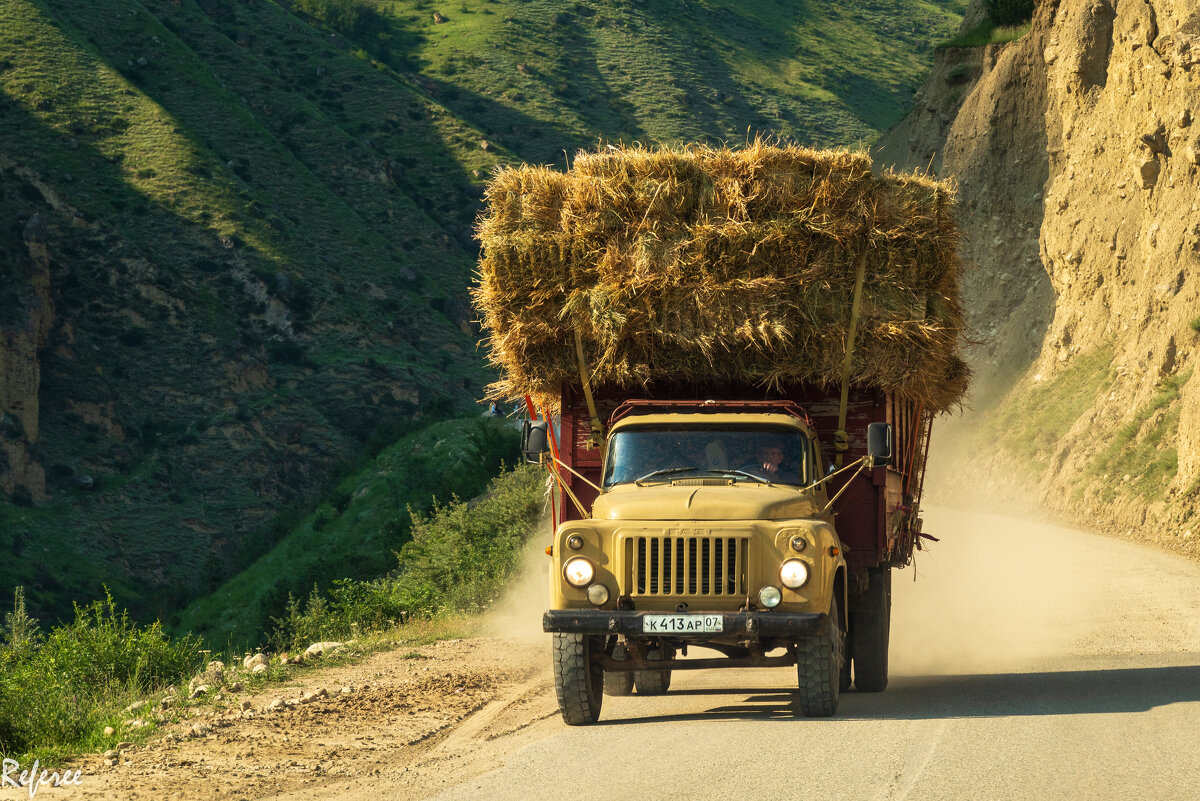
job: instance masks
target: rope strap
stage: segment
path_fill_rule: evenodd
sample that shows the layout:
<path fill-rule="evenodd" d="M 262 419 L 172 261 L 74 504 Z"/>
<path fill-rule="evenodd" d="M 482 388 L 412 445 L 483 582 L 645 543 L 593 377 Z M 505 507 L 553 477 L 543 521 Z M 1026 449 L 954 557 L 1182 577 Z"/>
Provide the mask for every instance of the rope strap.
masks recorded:
<path fill-rule="evenodd" d="M 837 431 L 834 436 L 835 466 L 840 468 L 843 464 L 849 442 L 846 430 L 852 358 L 860 309 L 862 290 L 864 282 L 868 252 L 868 244 L 864 241 L 858 264 L 845 357 L 843 363 L 842 380 Z"/>
<path fill-rule="evenodd" d="M 574 336 L 581 382 L 590 418 L 590 431 L 587 443 L 588 449 L 597 448 L 603 444 L 604 438 L 603 427 L 599 418 L 591 391 L 588 371 L 581 339 L 578 329 L 574 329 Z"/>

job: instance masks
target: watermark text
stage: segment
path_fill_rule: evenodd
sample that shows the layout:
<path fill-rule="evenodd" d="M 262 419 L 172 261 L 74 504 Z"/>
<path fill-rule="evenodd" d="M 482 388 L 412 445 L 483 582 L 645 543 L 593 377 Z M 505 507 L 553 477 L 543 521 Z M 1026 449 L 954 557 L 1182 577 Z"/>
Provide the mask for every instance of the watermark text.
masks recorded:
<path fill-rule="evenodd" d="M 31 768 L 17 773 L 21 766 L 15 759 L 5 758 L 0 763 L 0 787 L 27 788 L 30 799 L 33 799 L 41 786 L 80 786 L 82 770 L 68 771 L 62 773 L 45 770 L 38 771 L 39 761 L 35 760 Z"/>

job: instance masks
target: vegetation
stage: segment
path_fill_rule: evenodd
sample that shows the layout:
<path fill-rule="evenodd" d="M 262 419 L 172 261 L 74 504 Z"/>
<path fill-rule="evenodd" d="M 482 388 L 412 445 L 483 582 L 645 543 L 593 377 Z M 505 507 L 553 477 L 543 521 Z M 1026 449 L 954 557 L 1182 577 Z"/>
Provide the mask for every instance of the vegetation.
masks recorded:
<path fill-rule="evenodd" d="M 983 4 L 989 18 L 1001 26 L 1014 26 L 1030 21 L 1035 8 L 1035 0 L 983 0 Z"/>
<path fill-rule="evenodd" d="M 1169 376 L 1161 381 L 1149 403 L 1116 431 L 1107 445 L 1094 460 L 1089 470 L 1089 475 L 1102 480 L 1101 499 L 1113 500 L 1124 487 L 1129 487 L 1144 500 L 1159 498 L 1178 472 L 1178 454 L 1177 439 L 1181 410 L 1178 402 L 1182 386 L 1192 377 L 1190 369 L 1183 373 Z"/>
<path fill-rule="evenodd" d="M 120 726 L 124 707 L 141 695 L 191 676 L 204 660 L 198 637 L 169 638 L 158 623 L 143 627 L 131 622 L 125 611 L 118 611 L 111 595 L 84 607 L 76 607 L 74 620 L 44 633 L 27 612 L 22 588 L 15 591 L 13 612 L 7 614 L 0 635 L 0 756 L 32 754 L 52 761 L 83 750 L 97 750 L 115 745 L 116 736 L 107 737 L 101 732 L 106 725 Z"/>
<path fill-rule="evenodd" d="M 357 591 L 357 584 L 335 583 L 340 578 L 366 583 L 388 573 L 395 564 L 393 553 L 402 549 L 420 529 L 413 527 L 427 512 L 455 497 L 474 497 L 484 492 L 489 482 L 502 468 L 504 461 L 517 456 L 518 432 L 503 419 L 472 418 L 440 422 L 402 437 L 346 476 L 313 511 L 304 517 L 274 547 L 217 590 L 187 606 L 175 622 L 176 631 L 201 633 L 216 648 L 249 646 L 269 627 L 270 619 L 286 615 L 290 596 L 303 596 L 316 584 L 320 594 L 333 587 L 340 598 Z M 389 621 L 401 617 L 387 614 Z"/>
<path fill-rule="evenodd" d="M 983 430 L 981 439 L 989 447 L 997 445 L 1038 469 L 1047 468 L 1061 439 L 1075 424 L 1097 395 L 1112 383 L 1110 368 L 1112 357 L 1111 349 L 1101 349 L 1091 353 L 1077 355 L 1069 366 L 1049 380 L 1032 383 L 1026 390 L 995 412 Z"/>
<path fill-rule="evenodd" d="M 525 465 L 494 478 L 485 496 L 471 504 L 456 499 L 413 521 L 413 538 L 398 553 L 399 566 L 391 575 L 371 581 L 338 580 L 325 596 L 315 589 L 303 604 L 290 596 L 284 614 L 276 620 L 270 643 L 278 650 L 301 648 L 316 640 L 341 640 L 384 629 L 411 616 L 429 617 L 450 612 L 478 613 L 490 607 L 519 569 L 521 555 L 543 509 L 545 472 L 536 466 Z"/>
<path fill-rule="evenodd" d="M 1005 43 L 1018 40 L 1031 30 L 1031 24 L 1011 26 L 998 26 L 990 19 L 985 19 L 969 30 L 938 44 L 936 49 L 981 47 L 991 44 Z"/>
<path fill-rule="evenodd" d="M 947 83 L 952 84 L 957 84 L 966 83 L 973 79 L 976 75 L 977 70 L 972 64 L 961 63 L 955 65 L 948 70 L 946 74 Z"/>
<path fill-rule="evenodd" d="M 131 735 L 121 721 L 130 715 L 123 709 L 132 701 L 188 679 L 202 666 L 208 653 L 197 636 L 187 635 L 171 640 L 159 623 L 139 627 L 117 608 L 111 595 L 86 607 L 76 607 L 74 621 L 43 634 L 38 623 L 27 612 L 23 590 L 18 588 L 0 634 L 0 755 L 32 755 L 52 763 L 79 751 L 104 749 Z M 534 531 L 543 506 L 544 471 L 535 466 L 525 465 L 495 477 L 484 496 L 471 504 L 455 499 L 425 515 L 412 515 L 413 538 L 399 551 L 399 567 L 388 576 L 372 580 L 338 579 L 324 597 L 315 587 L 303 606 L 291 596 L 269 639 L 277 650 L 302 649 L 313 641 L 377 637 L 404 623 L 409 645 L 428 638 L 428 627 L 412 623 L 430 619 L 462 620 L 454 614 L 486 611 L 517 572 L 525 545 Z M 228 649 L 227 662 L 237 663 L 236 649 Z M 112 735 L 102 734 L 105 726 L 115 727 Z M 257 682 L 280 677 L 277 671 Z"/>
<path fill-rule="evenodd" d="M 326 34 L 275 5 L 146 3 L 132 12 L 112 4 L 19 0 L 0 5 L 0 217 L 0 276 L 29 275 L 21 224 L 36 212 L 46 223 L 57 334 L 40 354 L 39 435 L 12 434 L 47 473 L 46 493 L 22 492 L 12 504 L 0 501 L 0 551 L 10 568 L 0 573 L 0 593 L 25 585 L 31 610 L 44 620 L 69 620 L 73 603 L 98 597 L 104 584 L 137 619 L 164 617 L 225 581 L 243 565 L 248 543 L 259 555 L 285 534 L 276 517 L 289 508 L 310 512 L 342 464 L 355 464 L 374 433 L 414 418 L 435 419 L 470 409 L 489 376 L 477 358 L 463 302 L 475 253 L 469 240 L 475 179 L 502 156 L 478 148 L 479 133 L 450 115 L 434 116 L 436 105 L 414 88 L 329 44 Z M 391 160 L 394 179 L 380 176 L 381 164 Z M 331 80 L 315 80 L 318 65 Z"/>
<path fill-rule="evenodd" d="M 747 4 L 730 0 L 711 0 L 682 7 L 674 0 L 556 2 L 552 0 L 501 0 L 464 3 L 457 9 L 442 7 L 443 23 L 434 22 L 433 7 L 420 1 L 402 0 L 378 6 L 399 28 L 420 34 L 412 53 L 427 84 L 452 113 L 470 122 L 528 162 L 561 164 L 564 154 L 602 138 L 609 141 L 656 143 L 745 139 L 760 133 L 782 135 L 804 143 L 846 145 L 869 140 L 900 119 L 928 67 L 929 47 L 957 24 L 964 6 L 956 0 L 875 0 L 853 4 L 825 3 L 818 6 L 775 0 Z"/>

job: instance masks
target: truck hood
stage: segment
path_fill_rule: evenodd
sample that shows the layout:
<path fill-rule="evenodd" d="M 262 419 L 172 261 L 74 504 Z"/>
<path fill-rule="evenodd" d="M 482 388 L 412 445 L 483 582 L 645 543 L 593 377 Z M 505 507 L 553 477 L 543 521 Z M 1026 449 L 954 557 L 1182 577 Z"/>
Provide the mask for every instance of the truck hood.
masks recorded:
<path fill-rule="evenodd" d="M 642 487 L 622 485 L 600 495 L 593 504 L 592 517 L 599 520 L 782 520 L 816 516 L 819 510 L 811 493 L 791 488 L 758 484 L 738 484 L 731 486 L 682 486 L 660 485 Z"/>

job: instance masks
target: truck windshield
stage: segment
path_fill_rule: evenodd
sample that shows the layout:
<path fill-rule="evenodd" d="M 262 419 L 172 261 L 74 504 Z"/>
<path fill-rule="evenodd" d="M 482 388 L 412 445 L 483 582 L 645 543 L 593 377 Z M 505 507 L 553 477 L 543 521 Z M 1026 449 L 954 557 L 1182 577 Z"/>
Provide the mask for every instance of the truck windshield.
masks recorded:
<path fill-rule="evenodd" d="M 793 485 L 807 484 L 809 480 L 809 445 L 806 435 L 791 428 L 760 426 L 647 426 L 626 427 L 610 436 L 603 483 L 605 488 L 642 479 L 650 481 L 714 476 L 724 476 L 739 482 L 766 482 Z"/>

